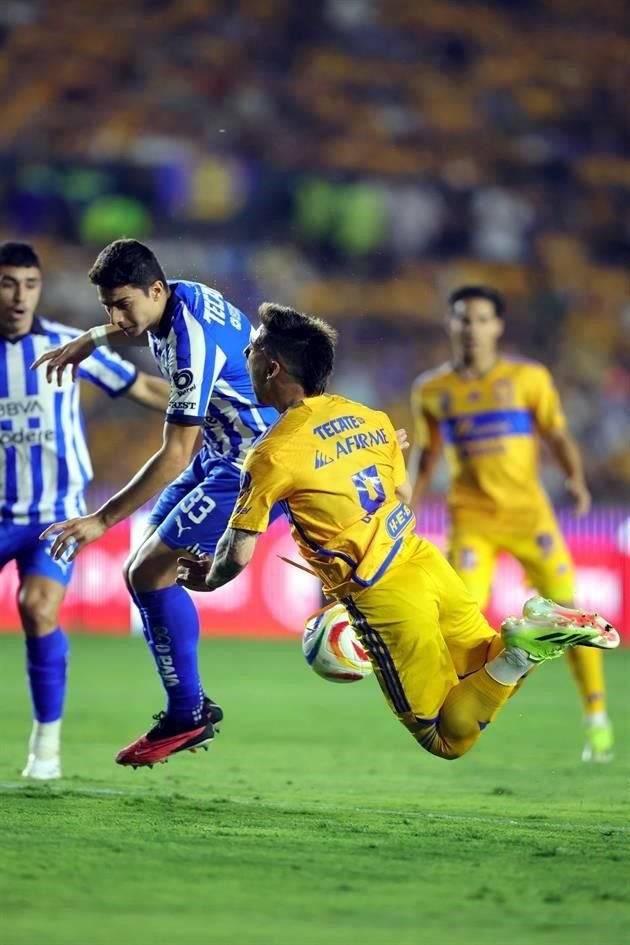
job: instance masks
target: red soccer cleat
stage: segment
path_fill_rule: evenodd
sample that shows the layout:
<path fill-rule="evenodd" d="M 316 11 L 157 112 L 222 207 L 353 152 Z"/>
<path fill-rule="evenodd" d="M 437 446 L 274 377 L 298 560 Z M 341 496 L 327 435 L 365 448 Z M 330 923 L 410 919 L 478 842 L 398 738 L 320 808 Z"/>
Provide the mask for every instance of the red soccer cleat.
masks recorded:
<path fill-rule="evenodd" d="M 190 726 L 183 729 L 181 725 L 170 720 L 164 711 L 153 716 L 157 723 L 154 727 L 130 744 L 119 751 L 115 759 L 118 764 L 135 768 L 142 766 L 152 767 L 157 763 L 165 763 L 170 755 L 186 750 L 194 752 L 198 748 L 206 749 L 218 730 L 214 726 L 224 718 L 221 708 L 206 697 L 203 704 L 202 717 L 198 725 Z"/>

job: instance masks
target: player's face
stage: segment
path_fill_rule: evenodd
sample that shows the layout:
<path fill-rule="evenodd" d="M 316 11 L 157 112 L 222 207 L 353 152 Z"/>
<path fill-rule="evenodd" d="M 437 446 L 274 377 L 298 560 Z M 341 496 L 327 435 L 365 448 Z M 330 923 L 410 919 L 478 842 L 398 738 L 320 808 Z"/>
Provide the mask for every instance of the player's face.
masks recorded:
<path fill-rule="evenodd" d="M 0 266 L 0 334 L 10 339 L 20 337 L 30 331 L 40 296 L 42 283 L 40 270 L 36 267 L 22 267 Z"/>
<path fill-rule="evenodd" d="M 498 341 L 503 331 L 503 320 L 497 316 L 493 303 L 487 299 L 479 298 L 457 301 L 448 316 L 447 329 L 456 356 L 463 358 L 465 362 L 470 363 L 492 356 L 496 351 Z"/>
<path fill-rule="evenodd" d="M 147 330 L 157 328 L 162 317 L 168 298 L 168 290 L 161 281 L 156 281 L 146 292 L 141 288 L 128 285 L 111 288 L 98 287 L 99 300 L 106 309 L 111 323 L 131 337 L 137 337 Z"/>

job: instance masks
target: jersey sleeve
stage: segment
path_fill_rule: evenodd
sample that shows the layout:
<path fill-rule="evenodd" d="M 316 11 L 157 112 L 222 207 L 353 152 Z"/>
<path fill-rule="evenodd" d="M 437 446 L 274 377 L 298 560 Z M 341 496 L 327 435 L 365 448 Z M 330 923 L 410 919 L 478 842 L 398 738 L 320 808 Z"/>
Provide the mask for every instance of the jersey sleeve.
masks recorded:
<path fill-rule="evenodd" d="M 240 492 L 229 522 L 229 527 L 254 532 L 264 532 L 268 528 L 270 511 L 275 504 L 291 495 L 292 485 L 292 478 L 285 462 L 266 448 L 254 447 L 247 455 L 242 473 Z"/>
<path fill-rule="evenodd" d="M 543 433 L 550 433 L 566 429 L 567 424 L 566 419 L 561 403 L 559 395 L 549 371 L 543 365 L 537 365 L 529 369 L 530 373 L 528 380 L 528 406 L 532 411 L 538 427 Z"/>
<path fill-rule="evenodd" d="M 123 359 L 113 350 L 105 346 L 99 346 L 79 365 L 78 378 L 84 379 L 106 391 L 110 396 L 115 397 L 125 393 L 137 379 L 138 369 L 130 362 Z"/>
<path fill-rule="evenodd" d="M 200 425 L 204 422 L 215 383 L 228 357 L 216 342 L 210 325 L 203 325 L 200 313 L 193 312 L 184 304 L 180 302 L 174 317 L 172 330 L 174 338 L 169 358 L 168 370 L 170 383 L 170 394 L 166 414 L 166 421 L 182 425 Z"/>
<path fill-rule="evenodd" d="M 441 440 L 439 421 L 433 410 L 433 400 L 422 381 L 422 375 L 411 388 L 411 409 L 413 420 L 413 439 L 414 445 L 421 449 L 440 446 Z"/>

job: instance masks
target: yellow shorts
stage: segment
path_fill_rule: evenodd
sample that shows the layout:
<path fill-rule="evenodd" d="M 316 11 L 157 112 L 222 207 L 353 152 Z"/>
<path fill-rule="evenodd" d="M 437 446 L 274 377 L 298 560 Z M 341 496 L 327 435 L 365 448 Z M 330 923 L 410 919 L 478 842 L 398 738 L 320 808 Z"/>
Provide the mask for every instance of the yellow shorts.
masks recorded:
<path fill-rule="evenodd" d="M 468 588 L 479 606 L 484 608 L 488 601 L 493 580 L 497 557 L 500 551 L 508 552 L 521 564 L 532 587 L 540 594 L 562 603 L 572 602 L 575 594 L 575 579 L 573 562 L 553 514 L 545 508 L 525 535 L 495 531 L 487 521 L 476 524 L 452 522 L 447 551 L 449 560 Z"/>
<path fill-rule="evenodd" d="M 343 599 L 356 630 L 373 664 L 381 686 L 394 712 L 408 728 L 417 727 L 417 721 L 434 721 L 451 689 L 465 676 L 479 669 L 485 664 L 490 644 L 499 639 L 481 613 L 471 594 L 440 552 L 427 540 L 411 536 L 388 571 L 374 586 Z"/>

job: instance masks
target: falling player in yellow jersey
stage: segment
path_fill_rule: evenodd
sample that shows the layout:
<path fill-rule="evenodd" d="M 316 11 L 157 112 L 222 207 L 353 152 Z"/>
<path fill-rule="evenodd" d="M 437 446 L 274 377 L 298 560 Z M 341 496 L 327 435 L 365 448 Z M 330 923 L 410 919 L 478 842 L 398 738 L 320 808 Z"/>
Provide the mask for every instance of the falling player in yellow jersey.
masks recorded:
<path fill-rule="evenodd" d="M 393 711 L 423 747 L 440 758 L 457 758 L 467 752 L 513 693 L 520 678 L 537 663 L 558 655 L 577 643 L 610 648 L 619 644 L 617 632 L 599 617 L 561 609 L 551 602 L 536 597 L 524 608 L 524 619 L 507 618 L 500 637 L 492 630 L 460 578 L 434 546 L 414 533 L 415 516 L 398 494 L 406 479 L 403 457 L 388 415 L 324 391 L 334 363 L 336 333 L 323 321 L 268 303 L 259 310 L 262 324 L 246 350 L 250 375 L 259 402 L 276 408 L 281 416 L 256 442 L 245 459 L 239 499 L 213 559 L 179 559 L 178 581 L 195 590 L 215 590 L 234 578 L 250 561 L 258 535 L 266 530 L 273 505 L 282 502 L 301 554 L 323 582 L 327 596 L 343 601 L 374 666 L 379 683 Z"/>
<path fill-rule="evenodd" d="M 521 563 L 532 586 L 542 595 L 574 607 L 574 566 L 539 477 L 539 441 L 544 440 L 565 476 L 566 487 L 575 502 L 575 513 L 582 516 L 590 509 L 590 496 L 585 482 L 579 450 L 568 430 L 560 399 L 548 370 L 540 363 L 501 355 L 497 346 L 503 331 L 504 301 L 496 290 L 483 286 L 464 286 L 450 295 L 447 328 L 453 351 L 452 361 L 419 377 L 411 390 L 416 436 L 409 462 L 409 477 L 413 490 L 411 503 L 415 509 L 428 487 L 436 463 L 444 447 L 450 476 L 448 503 L 450 515 L 448 558 L 481 608 L 487 605 L 498 552 L 507 551 Z M 602 656 L 596 649 L 575 648 L 566 652 L 585 706 L 586 741 L 582 760 L 605 761 L 612 759 L 613 735 L 606 711 Z"/>

